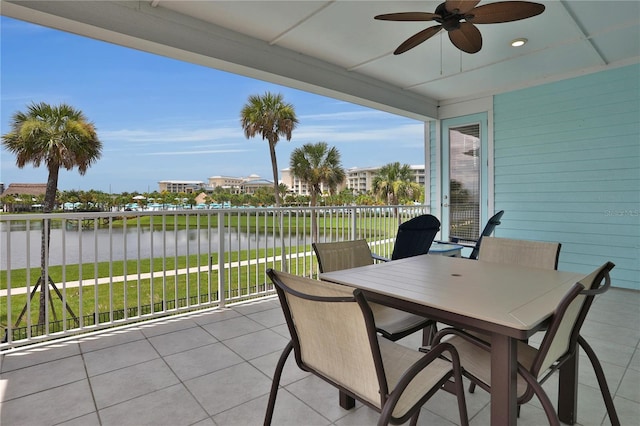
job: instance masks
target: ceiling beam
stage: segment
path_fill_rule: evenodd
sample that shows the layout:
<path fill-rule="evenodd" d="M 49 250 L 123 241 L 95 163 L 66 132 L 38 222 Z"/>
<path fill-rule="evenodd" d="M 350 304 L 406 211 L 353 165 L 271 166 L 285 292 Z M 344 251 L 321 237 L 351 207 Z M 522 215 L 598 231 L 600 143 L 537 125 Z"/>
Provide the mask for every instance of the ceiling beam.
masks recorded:
<path fill-rule="evenodd" d="M 561 0 L 560 3 L 565 12 L 569 18 L 567 21 L 570 21 L 579 33 L 582 39 L 586 41 L 591 49 L 597 57 L 601 64 L 602 65 L 607 65 L 607 62 L 604 56 L 594 43 L 592 39 L 590 38 L 578 19 L 570 8 L 566 0 Z"/>

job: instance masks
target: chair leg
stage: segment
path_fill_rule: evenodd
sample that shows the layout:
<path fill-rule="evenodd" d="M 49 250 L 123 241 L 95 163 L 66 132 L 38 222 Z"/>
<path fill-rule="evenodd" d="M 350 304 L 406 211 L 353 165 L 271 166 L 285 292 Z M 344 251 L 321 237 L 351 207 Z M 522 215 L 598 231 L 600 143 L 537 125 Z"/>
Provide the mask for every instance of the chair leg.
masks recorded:
<path fill-rule="evenodd" d="M 264 426 L 268 426 L 271 425 L 278 390 L 282 372 L 287 359 L 293 348 L 293 343 L 291 340 L 284 349 L 280 357 L 275 370 L 273 379 L 266 413 L 265 415 Z"/>
<path fill-rule="evenodd" d="M 464 388 L 461 374 L 458 370 L 454 372 L 455 388 L 458 405 L 460 421 L 460 426 L 468 426 L 469 422 L 468 417 L 468 413 L 466 404 L 466 400 L 464 392 Z"/>
<path fill-rule="evenodd" d="M 468 389 L 469 393 L 474 393 L 476 386 L 477 385 L 473 382 L 470 382 L 469 387 Z"/>
<path fill-rule="evenodd" d="M 582 336 L 578 335 L 578 342 L 587 355 L 594 369 L 605 404 L 610 421 L 612 425 L 620 426 L 620 422 L 617 414 L 609 388 L 601 365 L 594 351 Z"/>
<path fill-rule="evenodd" d="M 554 407 L 546 393 L 536 378 L 532 376 L 530 372 L 519 365 L 518 372 L 527 382 L 534 392 L 542 405 L 548 420 L 550 426 L 560 426 L 560 422 Z"/>

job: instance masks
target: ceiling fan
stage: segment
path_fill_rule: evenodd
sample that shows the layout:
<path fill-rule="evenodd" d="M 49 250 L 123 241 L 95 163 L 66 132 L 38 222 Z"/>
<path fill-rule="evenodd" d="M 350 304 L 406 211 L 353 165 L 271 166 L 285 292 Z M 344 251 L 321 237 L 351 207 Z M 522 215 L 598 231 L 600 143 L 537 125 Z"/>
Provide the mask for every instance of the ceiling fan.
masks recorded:
<path fill-rule="evenodd" d="M 377 15 L 373 19 L 395 21 L 434 21 L 440 24 L 426 28 L 406 40 L 394 51 L 395 55 L 403 53 L 415 47 L 438 33 L 442 29 L 446 30 L 452 43 L 459 49 L 470 54 L 478 52 L 482 47 L 482 36 L 475 24 L 487 24 L 508 22 L 526 19 L 541 14 L 545 9 L 545 5 L 524 1 L 504 1 L 477 6 L 480 0 L 447 0 L 436 8 L 435 13 L 421 12 L 405 12 Z"/>

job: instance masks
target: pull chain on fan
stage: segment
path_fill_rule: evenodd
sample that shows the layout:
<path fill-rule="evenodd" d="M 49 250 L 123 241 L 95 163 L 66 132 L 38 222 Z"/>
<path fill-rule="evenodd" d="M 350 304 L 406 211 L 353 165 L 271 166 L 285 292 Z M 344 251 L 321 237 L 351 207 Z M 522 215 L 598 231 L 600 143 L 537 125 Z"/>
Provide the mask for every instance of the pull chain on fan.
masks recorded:
<path fill-rule="evenodd" d="M 476 25 L 509 22 L 525 19 L 541 14 L 545 9 L 545 5 L 526 1 L 505 1 L 479 6 L 480 0 L 447 0 L 436 8 L 435 13 L 421 12 L 405 12 L 377 15 L 373 19 L 395 21 L 434 21 L 439 24 L 425 29 L 411 36 L 396 48 L 394 55 L 403 53 L 417 46 L 437 34 L 443 29 L 447 31 L 451 41 L 459 50 L 472 54 L 482 50 L 482 36 Z"/>

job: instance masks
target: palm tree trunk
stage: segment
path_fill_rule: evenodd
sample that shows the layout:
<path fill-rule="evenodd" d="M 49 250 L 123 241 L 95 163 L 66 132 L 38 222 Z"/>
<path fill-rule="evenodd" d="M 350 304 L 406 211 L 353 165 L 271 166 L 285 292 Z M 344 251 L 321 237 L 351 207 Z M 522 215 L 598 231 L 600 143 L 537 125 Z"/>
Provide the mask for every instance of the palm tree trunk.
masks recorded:
<path fill-rule="evenodd" d="M 276 160 L 275 143 L 269 140 L 269 147 L 271 159 L 272 166 L 272 170 L 274 182 L 275 207 L 280 207 L 280 203 L 279 190 L 278 186 L 279 184 L 278 179 L 277 158 Z"/>
<path fill-rule="evenodd" d="M 50 219 L 43 219 L 42 223 L 41 240 L 41 265 L 40 282 L 39 315 L 38 324 L 44 325 L 46 321 L 46 303 L 50 296 L 48 295 L 49 285 L 48 275 L 47 271 L 48 255 L 50 244 L 50 233 L 51 235 Z M 51 213 L 54 207 L 58 181 L 59 169 L 56 165 L 50 165 L 48 178 L 43 208 L 44 213 Z"/>
<path fill-rule="evenodd" d="M 388 196 L 388 203 L 393 206 L 397 206 L 398 202 L 396 195 L 393 193 L 389 193 Z M 397 207 L 393 207 L 393 217 L 397 219 L 398 223 L 399 226 L 401 222 L 401 221 Z"/>
<path fill-rule="evenodd" d="M 279 185 L 278 178 L 277 162 L 275 148 L 275 142 L 269 141 L 269 145 L 274 183 L 274 188 L 275 206 L 276 208 L 280 207 Z M 282 255 L 282 270 L 286 272 L 288 271 L 287 258 L 285 244 L 283 212 L 277 211 L 276 215 L 273 216 L 278 218 L 278 223 Z"/>
<path fill-rule="evenodd" d="M 46 260 L 47 249 L 49 237 L 49 226 L 48 219 L 42 219 L 41 242 L 41 269 L 39 281 L 40 283 L 39 311 L 38 324 L 45 324 L 46 317 L 45 314 L 46 304 L 48 289 L 48 277 L 46 265 L 47 264 Z"/>

